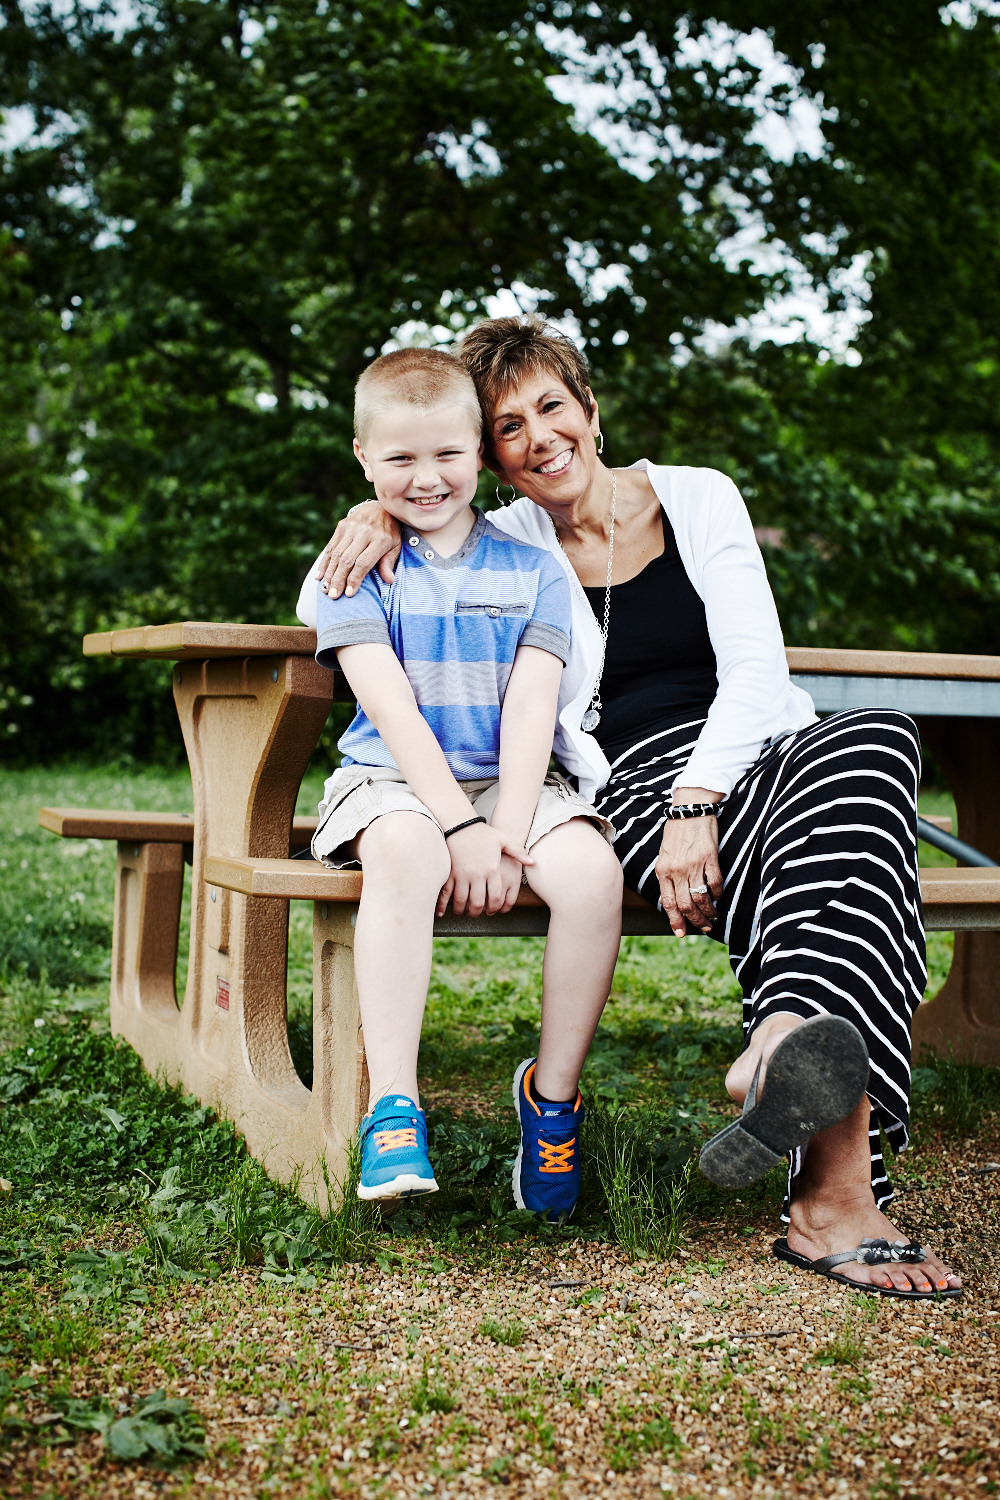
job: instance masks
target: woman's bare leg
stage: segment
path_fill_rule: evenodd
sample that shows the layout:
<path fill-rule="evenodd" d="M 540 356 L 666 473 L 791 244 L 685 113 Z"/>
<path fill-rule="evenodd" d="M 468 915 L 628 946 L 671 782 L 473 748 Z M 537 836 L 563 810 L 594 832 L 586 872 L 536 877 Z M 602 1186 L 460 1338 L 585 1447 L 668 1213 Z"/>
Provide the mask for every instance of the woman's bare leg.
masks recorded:
<path fill-rule="evenodd" d="M 813 1260 L 858 1246 L 863 1238 L 897 1240 L 906 1238 L 876 1206 L 871 1186 L 869 1135 L 871 1105 L 865 1096 L 854 1111 L 842 1121 L 811 1138 L 805 1151 L 802 1169 L 793 1181 L 787 1242 L 791 1250 Z M 960 1279 L 930 1251 L 924 1261 L 913 1265 L 894 1263 L 874 1267 L 850 1262 L 837 1266 L 837 1272 L 862 1284 L 907 1290 L 943 1290 L 960 1286 Z M 759 1061 L 763 1062 L 760 1087 L 764 1086 L 767 1061 L 782 1039 L 803 1020 L 792 1013 L 775 1013 L 759 1025 L 746 1050 L 730 1068 L 726 1081 L 727 1090 L 738 1103 L 743 1103 Z"/>

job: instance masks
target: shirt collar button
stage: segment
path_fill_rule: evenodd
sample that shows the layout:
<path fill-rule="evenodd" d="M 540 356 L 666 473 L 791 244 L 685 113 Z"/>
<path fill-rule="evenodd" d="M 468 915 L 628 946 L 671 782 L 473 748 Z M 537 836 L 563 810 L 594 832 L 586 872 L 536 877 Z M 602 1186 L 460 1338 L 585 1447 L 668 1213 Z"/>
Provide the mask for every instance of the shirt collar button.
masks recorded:
<path fill-rule="evenodd" d="M 426 549 L 423 555 L 426 559 L 431 560 L 434 556 L 434 552 L 430 549 Z"/>
<path fill-rule="evenodd" d="M 419 543 L 419 538 L 415 536 L 411 536 L 409 539 L 409 544 L 412 546 L 417 546 Z"/>

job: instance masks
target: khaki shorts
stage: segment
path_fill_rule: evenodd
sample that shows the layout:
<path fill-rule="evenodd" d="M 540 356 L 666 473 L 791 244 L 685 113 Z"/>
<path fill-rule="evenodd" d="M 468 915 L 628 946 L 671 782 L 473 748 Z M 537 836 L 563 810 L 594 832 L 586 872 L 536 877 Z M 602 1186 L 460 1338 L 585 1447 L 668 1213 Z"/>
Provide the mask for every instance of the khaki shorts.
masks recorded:
<path fill-rule="evenodd" d="M 418 813 L 440 825 L 395 768 L 353 766 L 339 768 L 325 784 L 324 798 L 319 807 L 319 823 L 311 845 L 313 856 L 332 869 L 360 868 L 349 846 L 359 833 L 384 814 L 402 811 Z M 613 826 L 574 790 L 564 776 L 549 773 L 546 777 L 526 841 L 527 849 L 559 825 L 578 817 L 588 818 L 609 843 L 614 839 Z M 496 778 L 460 782 L 477 814 L 489 819 L 496 805 L 499 783 Z"/>

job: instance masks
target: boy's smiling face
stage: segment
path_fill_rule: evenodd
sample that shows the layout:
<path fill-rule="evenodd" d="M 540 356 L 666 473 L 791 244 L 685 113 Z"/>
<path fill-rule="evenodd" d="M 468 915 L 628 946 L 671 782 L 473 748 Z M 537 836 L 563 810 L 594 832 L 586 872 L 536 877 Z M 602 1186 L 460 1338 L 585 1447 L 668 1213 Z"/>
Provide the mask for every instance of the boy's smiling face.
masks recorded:
<path fill-rule="evenodd" d="M 482 465 L 482 445 L 468 411 L 455 404 L 427 411 L 403 402 L 376 413 L 369 422 L 364 444 L 355 438 L 354 451 L 383 508 L 403 525 L 434 536 L 438 550 L 444 553 L 449 546 L 459 547 L 473 526 L 471 507 Z"/>

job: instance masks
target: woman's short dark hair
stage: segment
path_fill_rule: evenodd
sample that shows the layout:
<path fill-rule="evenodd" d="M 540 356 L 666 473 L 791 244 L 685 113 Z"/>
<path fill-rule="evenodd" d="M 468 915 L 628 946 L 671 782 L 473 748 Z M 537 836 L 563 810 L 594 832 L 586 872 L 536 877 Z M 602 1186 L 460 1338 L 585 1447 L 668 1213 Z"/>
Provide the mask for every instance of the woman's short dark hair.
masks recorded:
<path fill-rule="evenodd" d="M 505 395 L 526 378 L 544 372 L 554 375 L 564 383 L 589 417 L 592 411 L 592 399 L 589 393 L 589 371 L 585 357 L 571 340 L 537 314 L 492 318 L 475 325 L 464 335 L 456 351 L 474 380 L 485 417 L 483 436 L 487 459 L 492 455 L 491 431 L 492 417 Z"/>

